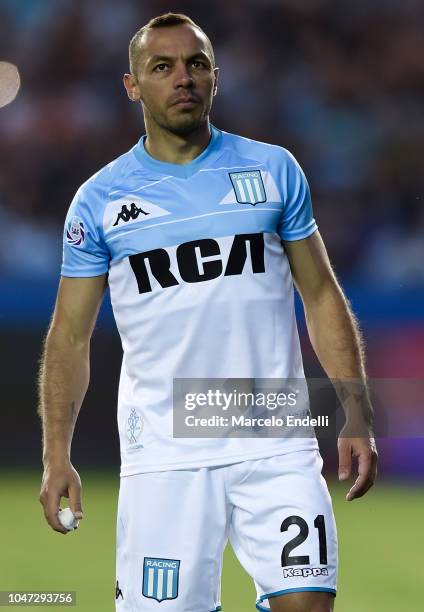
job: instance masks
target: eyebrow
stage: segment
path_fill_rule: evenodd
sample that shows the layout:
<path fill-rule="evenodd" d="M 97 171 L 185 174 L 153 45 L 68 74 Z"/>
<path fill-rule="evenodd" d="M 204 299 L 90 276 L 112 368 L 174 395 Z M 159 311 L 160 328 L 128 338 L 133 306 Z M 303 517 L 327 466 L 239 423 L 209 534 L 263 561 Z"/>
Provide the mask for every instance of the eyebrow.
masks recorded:
<path fill-rule="evenodd" d="M 148 60 L 147 64 L 150 65 L 157 62 L 162 61 L 171 61 L 175 60 L 175 57 L 173 57 L 162 55 L 154 55 Z M 207 54 L 201 51 L 190 56 L 187 60 L 188 61 L 200 58 L 207 60 L 208 63 L 211 64 L 211 61 Z"/>

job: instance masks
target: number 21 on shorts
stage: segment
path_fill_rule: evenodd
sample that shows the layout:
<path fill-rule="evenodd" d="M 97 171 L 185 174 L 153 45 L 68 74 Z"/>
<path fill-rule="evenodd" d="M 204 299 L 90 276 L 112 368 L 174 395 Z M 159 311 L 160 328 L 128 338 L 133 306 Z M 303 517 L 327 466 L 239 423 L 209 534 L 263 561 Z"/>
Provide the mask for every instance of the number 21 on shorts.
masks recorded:
<path fill-rule="evenodd" d="M 291 525 L 296 525 L 299 529 L 299 533 L 284 546 L 281 556 L 281 566 L 283 567 L 298 565 L 310 565 L 310 555 L 291 555 L 290 553 L 307 539 L 309 535 L 309 528 L 307 522 L 301 516 L 293 515 L 288 517 L 282 522 L 280 530 L 282 532 L 287 531 Z M 314 520 L 314 528 L 318 529 L 319 547 L 319 563 L 322 565 L 327 565 L 327 547 L 325 523 L 325 516 L 319 513 Z"/>

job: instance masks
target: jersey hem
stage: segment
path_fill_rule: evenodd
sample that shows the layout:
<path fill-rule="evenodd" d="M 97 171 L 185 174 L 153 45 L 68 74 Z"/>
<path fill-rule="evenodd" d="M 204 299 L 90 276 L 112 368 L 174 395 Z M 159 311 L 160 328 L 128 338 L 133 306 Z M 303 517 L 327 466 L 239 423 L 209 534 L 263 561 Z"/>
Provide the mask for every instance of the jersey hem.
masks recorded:
<path fill-rule="evenodd" d="M 238 463 L 249 460 L 267 458 L 280 455 L 307 450 L 320 450 L 316 439 L 314 444 L 303 444 L 283 450 L 279 450 L 275 448 L 271 448 L 266 452 L 263 451 L 257 452 L 233 455 L 227 455 L 222 457 L 218 460 L 216 456 L 207 458 L 175 463 L 158 464 L 142 466 L 135 468 L 125 467 L 121 467 L 120 476 L 122 478 L 144 473 L 152 472 L 167 471 L 190 469 L 195 469 L 203 467 L 216 467 Z"/>
<path fill-rule="evenodd" d="M 314 221 L 314 224 L 303 229 L 298 230 L 287 233 L 288 234 L 282 233 L 280 236 L 281 240 L 286 241 L 295 241 L 304 239 L 310 236 L 318 230 L 318 226 Z"/>
<path fill-rule="evenodd" d="M 290 593 L 301 592 L 328 592 L 333 594 L 336 596 L 337 592 L 335 588 L 325 587 L 314 587 L 302 587 L 285 589 L 262 595 L 256 602 L 256 608 L 262 612 L 270 612 L 271 608 L 267 607 L 261 605 L 266 599 L 275 597 Z"/>
<path fill-rule="evenodd" d="M 60 274 L 62 277 L 73 278 L 88 278 L 100 276 L 104 275 L 109 271 L 109 267 L 102 271 L 91 271 L 86 269 L 82 270 L 76 270 L 74 269 L 69 271 L 62 268 Z"/>

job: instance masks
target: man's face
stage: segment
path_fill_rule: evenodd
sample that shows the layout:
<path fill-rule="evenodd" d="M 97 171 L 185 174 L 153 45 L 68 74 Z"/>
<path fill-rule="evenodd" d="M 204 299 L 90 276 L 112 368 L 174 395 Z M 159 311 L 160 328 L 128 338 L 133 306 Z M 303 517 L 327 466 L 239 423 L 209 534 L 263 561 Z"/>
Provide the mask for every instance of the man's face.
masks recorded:
<path fill-rule="evenodd" d="M 199 30 L 187 24 L 180 25 L 149 30 L 143 38 L 140 47 L 135 75 L 125 75 L 124 80 L 127 91 L 131 99 L 142 101 L 146 121 L 151 120 L 163 128 L 176 134 L 188 135 L 204 123 L 209 114 L 216 89 L 219 68 L 213 68 L 210 48 L 207 40 Z"/>

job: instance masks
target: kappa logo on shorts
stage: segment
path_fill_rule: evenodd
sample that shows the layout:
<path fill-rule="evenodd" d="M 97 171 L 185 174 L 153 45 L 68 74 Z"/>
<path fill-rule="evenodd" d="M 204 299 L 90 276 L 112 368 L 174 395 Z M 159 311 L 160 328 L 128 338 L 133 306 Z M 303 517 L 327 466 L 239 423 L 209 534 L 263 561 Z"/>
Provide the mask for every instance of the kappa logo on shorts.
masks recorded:
<path fill-rule="evenodd" d="M 283 577 L 285 578 L 298 577 L 302 577 L 306 578 L 312 576 L 314 577 L 319 576 L 328 576 L 328 568 L 323 568 L 314 567 L 312 568 L 283 568 Z"/>
<path fill-rule="evenodd" d="M 117 601 L 120 596 L 122 599 L 122 600 L 124 599 L 122 590 L 119 585 L 119 581 L 116 581 L 115 596 L 115 598 Z"/>
<path fill-rule="evenodd" d="M 237 201 L 238 203 L 255 205 L 259 203 L 263 203 L 267 201 L 267 198 L 264 184 L 260 170 L 253 170 L 255 171 L 233 172 L 229 173 L 230 178 L 233 186 Z"/>
<path fill-rule="evenodd" d="M 180 560 L 144 557 L 143 570 L 143 584 L 142 593 L 144 597 L 154 599 L 160 603 L 165 600 L 176 599 L 178 595 L 179 574 Z"/>

